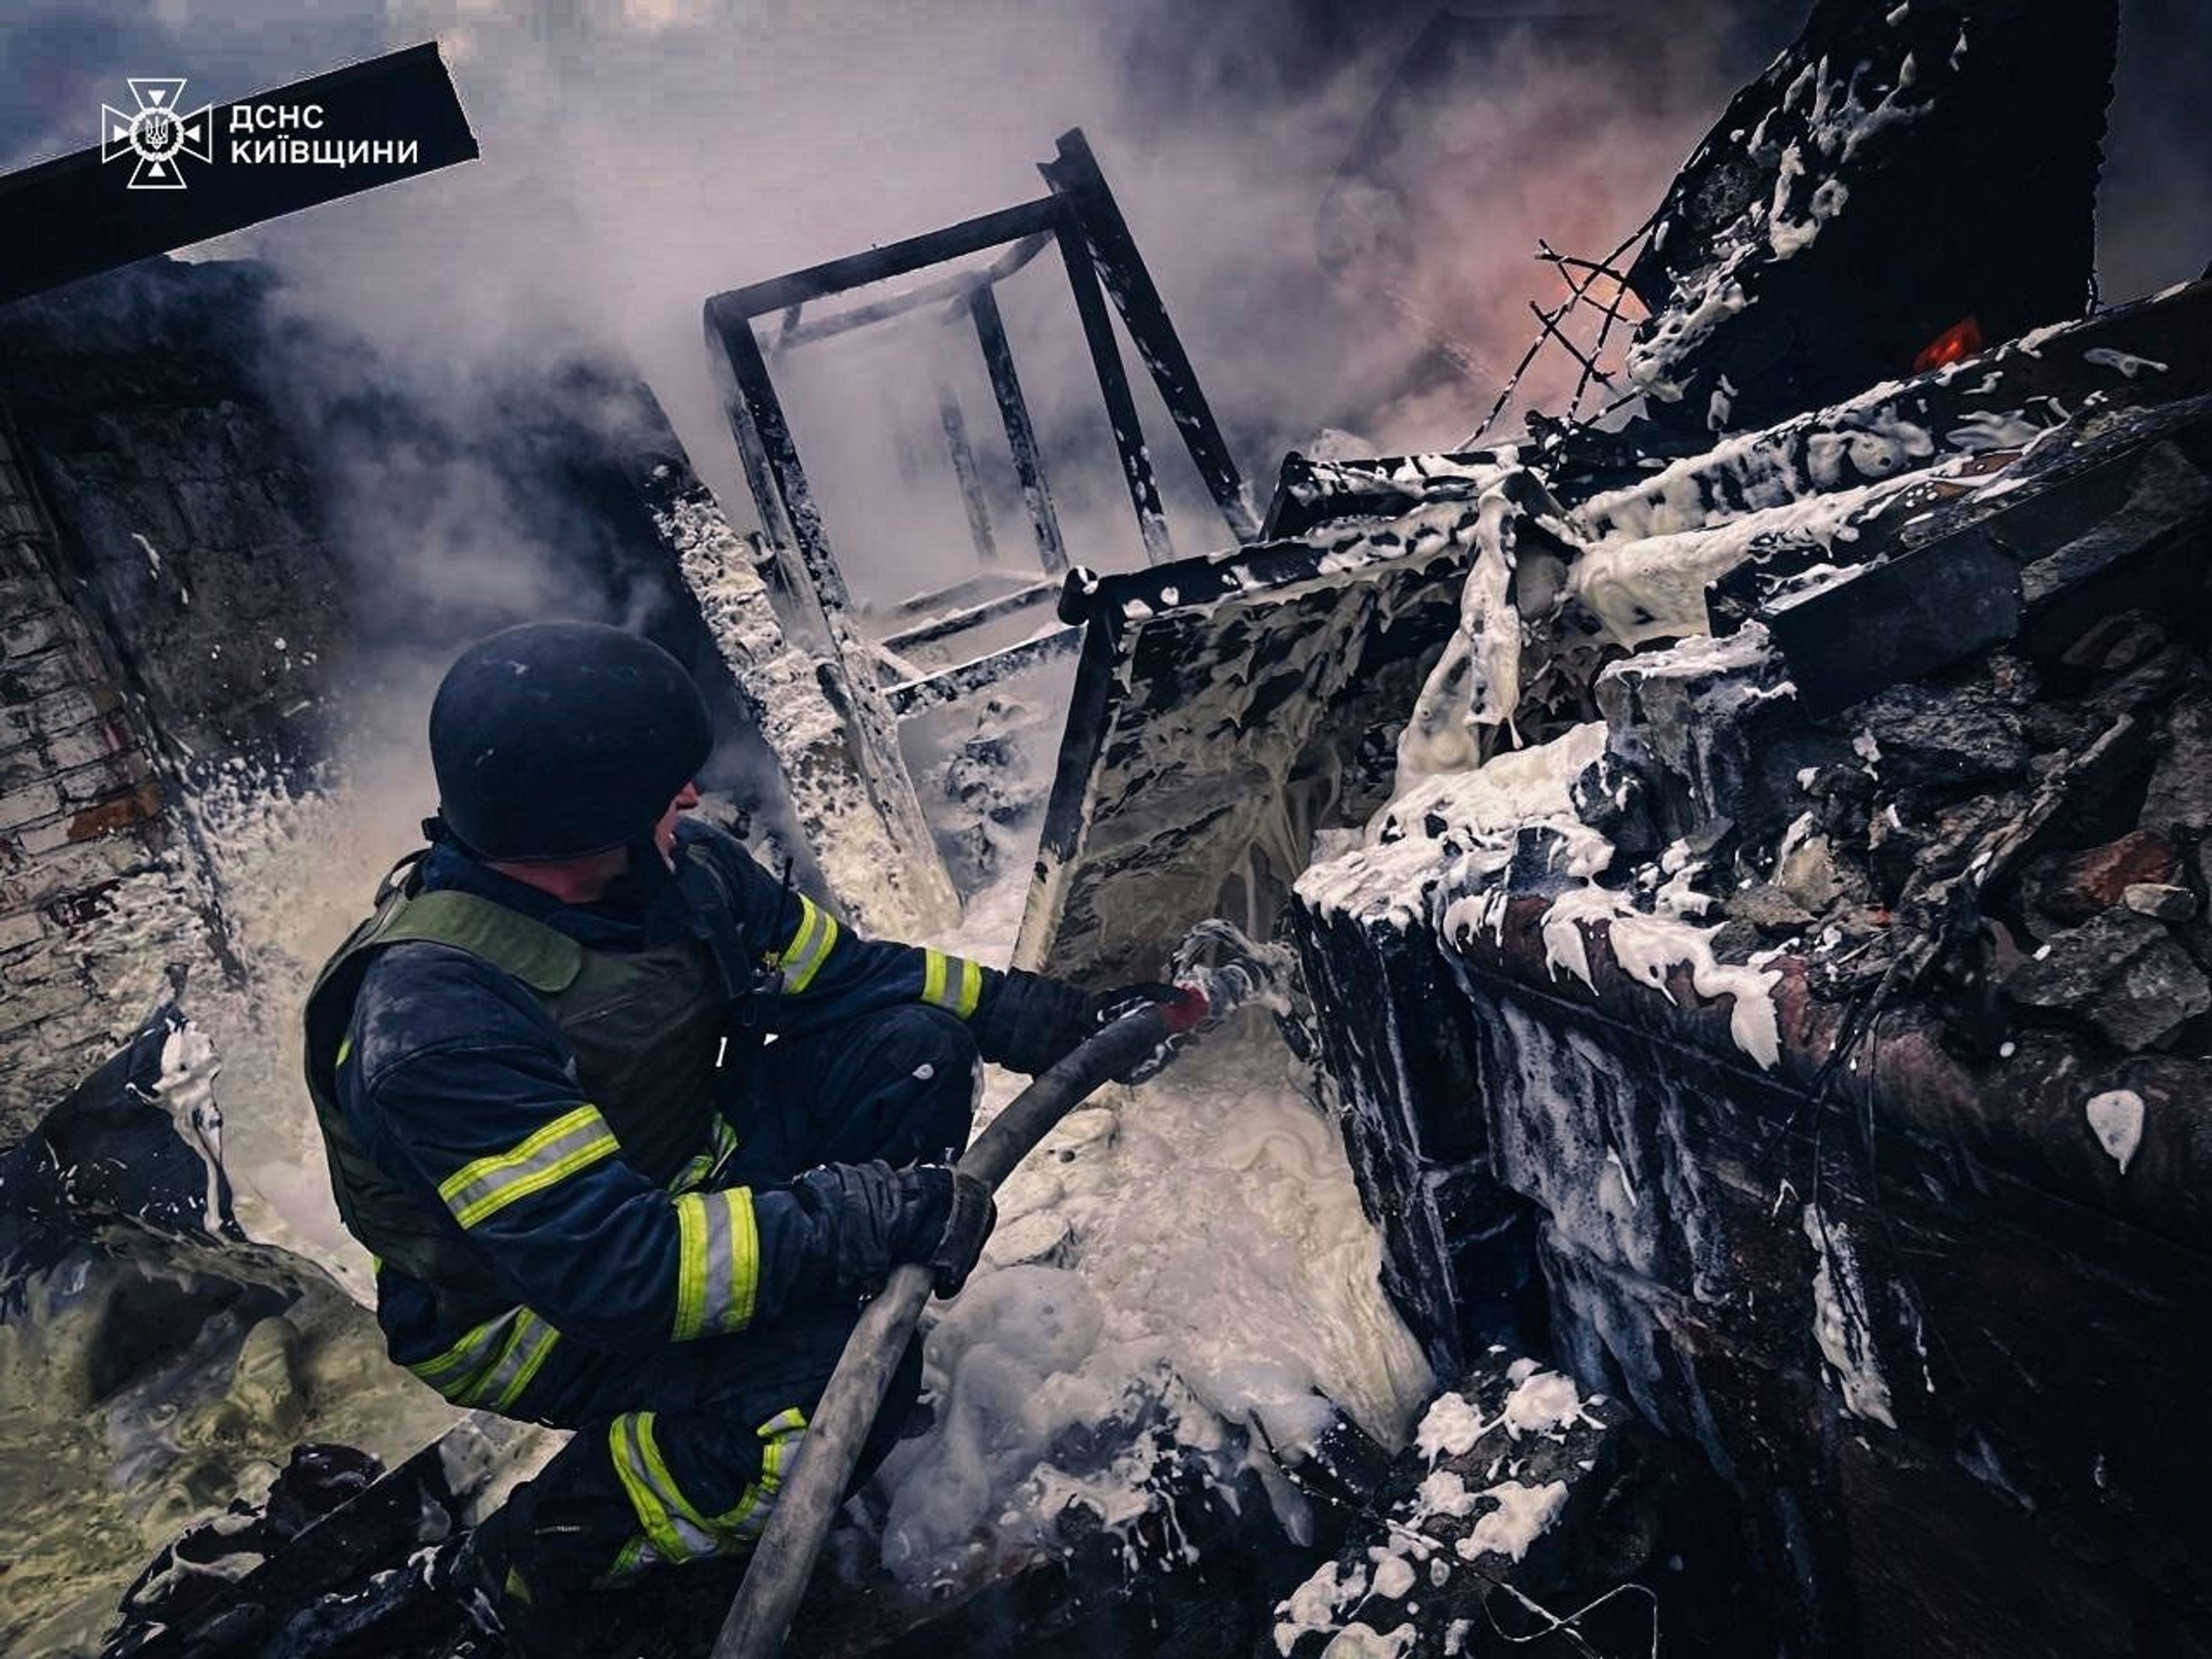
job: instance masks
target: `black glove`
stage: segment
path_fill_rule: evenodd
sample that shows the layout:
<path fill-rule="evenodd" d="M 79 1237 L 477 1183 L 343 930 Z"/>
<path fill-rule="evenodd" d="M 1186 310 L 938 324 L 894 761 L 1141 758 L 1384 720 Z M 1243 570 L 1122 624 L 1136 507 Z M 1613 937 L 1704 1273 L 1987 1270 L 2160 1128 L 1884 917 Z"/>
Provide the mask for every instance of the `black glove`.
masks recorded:
<path fill-rule="evenodd" d="M 1042 1074 L 1095 1030 L 1095 1004 L 1091 995 L 1073 985 L 1018 969 L 1009 970 L 971 1024 L 984 1059 L 1029 1075 Z"/>
<path fill-rule="evenodd" d="M 926 1260 L 934 1273 L 934 1293 L 942 1299 L 957 1295 L 971 1273 L 996 1219 L 995 1200 L 990 1188 L 982 1180 L 956 1169 L 927 1166 L 913 1173 L 927 1176 L 946 1175 L 951 1181 L 949 1209 L 935 1243 Z"/>
<path fill-rule="evenodd" d="M 882 1161 L 857 1164 L 823 1164 L 803 1172 L 793 1183 L 793 1194 L 828 1224 L 834 1276 L 842 1285 L 866 1286 L 879 1285 L 898 1257 L 894 1251 L 906 1202 L 898 1172 Z"/>
<path fill-rule="evenodd" d="M 1176 1000 L 1179 994 L 1176 986 L 1140 981 L 1096 997 L 1066 982 L 1017 969 L 1009 970 L 985 1012 L 974 1024 L 979 1046 L 986 1060 L 1033 1076 L 1042 1074 L 1104 1025 L 1138 1007 Z"/>
<path fill-rule="evenodd" d="M 927 1263 L 934 1271 L 939 1295 L 950 1296 L 963 1283 L 995 1218 L 995 1207 L 985 1183 L 942 1165 L 925 1165 L 895 1170 L 880 1160 L 860 1164 L 824 1164 L 807 1171 L 794 1182 L 831 1221 L 835 1234 L 834 1269 L 839 1283 L 862 1287 L 879 1285 L 893 1266 L 903 1262 Z"/>

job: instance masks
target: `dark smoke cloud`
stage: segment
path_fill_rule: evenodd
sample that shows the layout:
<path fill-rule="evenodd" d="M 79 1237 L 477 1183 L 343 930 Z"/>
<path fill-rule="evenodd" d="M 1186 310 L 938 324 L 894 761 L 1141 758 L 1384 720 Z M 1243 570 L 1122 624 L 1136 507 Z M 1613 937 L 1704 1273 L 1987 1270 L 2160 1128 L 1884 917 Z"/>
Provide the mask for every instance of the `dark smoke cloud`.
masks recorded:
<path fill-rule="evenodd" d="M 193 97 L 228 98 L 428 36 L 441 40 L 485 149 L 482 163 L 301 215 L 221 245 L 278 261 L 295 311 L 359 334 L 384 374 L 459 422 L 495 420 L 518 368 L 588 346 L 640 362 L 709 479 L 742 517 L 748 512 L 697 331 L 707 293 L 1025 198 L 1058 131 L 1083 125 L 1110 175 L 1243 466 L 1263 494 L 1282 448 L 1340 426 L 1386 449 L 1450 442 L 1466 431 L 1529 334 L 1523 301 L 1558 291 L 1528 254 L 1538 233 L 1570 252 L 1598 253 L 1638 222 L 1726 97 L 1796 31 L 1799 8 L 1722 0 L 1656 8 L 1462 3 L 1451 78 L 1422 61 L 1441 8 L 1413 0 L 346 0 L 307 11 L 287 0 L 38 0 L 0 20 L 0 155 L 15 164 L 87 143 L 125 74 L 188 73 Z M 878 592 L 927 586 L 967 561 L 965 526 L 933 447 L 935 383 L 954 379 L 984 435 L 989 410 L 960 343 L 918 323 L 779 366 L 793 417 L 848 563 Z M 2178 0 L 2128 0 L 2104 216 L 2108 296 L 2196 274 L 2208 251 L 2203 6 Z M 1062 283 L 1043 259 L 1004 295 L 1079 556 L 1110 568 L 1138 557 Z M 426 519 L 419 471 L 380 479 L 373 446 L 353 456 L 362 568 L 451 583 L 458 598 L 568 580 L 462 478 L 428 495 L 453 509 Z M 1157 406 L 1139 386 L 1183 551 L 1224 539 Z M 330 405 L 366 365 L 339 361 L 301 399 Z M 1002 460 L 987 455 L 1004 507 L 1011 494 Z"/>

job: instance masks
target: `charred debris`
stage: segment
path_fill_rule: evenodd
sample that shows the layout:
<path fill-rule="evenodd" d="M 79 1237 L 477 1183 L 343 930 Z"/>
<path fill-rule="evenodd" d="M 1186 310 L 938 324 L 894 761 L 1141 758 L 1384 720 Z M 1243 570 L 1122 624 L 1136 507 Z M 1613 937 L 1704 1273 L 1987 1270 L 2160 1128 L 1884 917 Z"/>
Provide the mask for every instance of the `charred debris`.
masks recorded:
<path fill-rule="evenodd" d="M 1144 1395 L 1097 1435 L 1097 1463 L 1149 1457 L 1137 1522 L 1071 1504 L 1057 1542 L 918 1603 L 852 1562 L 799 1633 L 806 1652 L 1091 1650 L 1422 1656 L 1485 1652 L 2077 1656 L 2212 1653 L 2212 1530 L 2202 1502 L 2212 1096 L 2212 283 L 2097 307 L 2093 198 L 2117 27 L 2111 3 L 1816 4 L 1797 41 L 1730 103 L 1647 224 L 1604 259 L 1553 258 L 1572 284 L 1533 344 L 1580 361 L 1573 405 L 1443 454 L 1285 464 L 1265 515 L 1251 515 L 1180 349 L 1079 137 L 1046 167 L 1046 196 L 946 233 L 718 297 L 708 308 L 765 536 L 732 532 L 666 439 L 623 475 L 697 659 L 760 711 L 776 759 L 778 831 L 815 849 L 830 885 L 924 822 L 949 862 L 877 902 L 894 921 L 934 914 L 1034 814 L 1042 837 L 1016 959 L 1101 981 L 1153 968 L 1162 942 L 1216 912 L 1296 945 L 1310 993 L 1296 1024 L 1383 1243 L 1383 1280 L 1442 1386 L 1395 1457 L 1342 1420 L 1282 1468 L 1309 1523 L 1290 1535 L 1258 1479 L 1190 1455 Z M 1128 403 L 1105 305 L 1117 307 L 1239 543 L 1225 553 L 1169 561 L 1137 434 L 1115 422 L 1146 567 L 1062 574 L 1048 485 L 983 274 L 903 291 L 977 336 L 1021 478 L 1038 576 L 991 567 L 1005 529 L 971 512 L 979 576 L 898 607 L 851 606 L 774 398 L 776 356 L 892 302 L 807 318 L 834 291 L 1001 245 L 1062 256 L 1110 411 Z M 368 1652 L 334 1610 L 374 1571 L 469 1515 L 487 1459 L 453 1447 L 384 1472 L 345 1451 L 303 1450 L 265 1507 L 185 1535 L 131 1594 L 112 1653 Z M 925 706 L 963 707 L 1066 652 L 1077 663 L 1048 801 L 1001 798 L 1005 713 L 917 787 L 900 726 Z M 713 1585 L 636 1614 L 680 1652 L 720 1613 Z M 116 1211 L 10 1168 L 49 1234 Z M 15 1257 L 16 1319 L 64 1243 Z M 179 1205 L 174 1170 L 149 1173 L 150 1203 Z M 965 425 L 945 419 L 948 465 L 961 480 Z"/>

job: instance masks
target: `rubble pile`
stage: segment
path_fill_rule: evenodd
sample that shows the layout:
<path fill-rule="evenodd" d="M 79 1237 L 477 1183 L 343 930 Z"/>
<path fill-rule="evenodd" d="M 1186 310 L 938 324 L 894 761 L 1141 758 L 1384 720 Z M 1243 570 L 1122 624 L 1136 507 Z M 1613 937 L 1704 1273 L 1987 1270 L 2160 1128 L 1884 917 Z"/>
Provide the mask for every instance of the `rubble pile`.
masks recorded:
<path fill-rule="evenodd" d="M 1428 1406 L 1412 1441 L 1334 1559 L 1317 1568 L 1277 1607 L 1272 1649 L 1285 1659 L 1317 1659 L 1324 1651 L 1437 1656 L 1485 1652 L 1498 1641 L 1541 1644 L 1559 1622 L 1547 1601 L 1571 1613 L 1647 1566 L 1652 1535 L 1633 1493 L 1645 1449 L 1628 1407 L 1602 1396 L 1583 1397 L 1572 1380 L 1525 1357 L 1506 1363 L 1496 1346 L 1473 1374 Z M 1576 1623 L 1577 1633 L 1599 1640 L 1650 1630 L 1650 1607 L 1631 1600 L 1609 1620 Z"/>
<path fill-rule="evenodd" d="M 2212 1349 L 2190 1310 L 2206 1268 L 2203 1111 L 2212 1093 L 2212 958 L 2202 836 L 2212 461 L 2212 288 L 2202 283 L 2090 313 L 2087 234 L 2112 40 L 2110 9 L 1915 4 L 1887 9 L 1827 4 L 1691 159 L 1626 279 L 1651 308 L 1629 355 L 1644 409 L 1606 429 L 1531 416 L 1524 441 L 1448 455 L 1287 462 L 1259 546 L 1104 581 L 1075 598 L 1091 620 L 1021 959 L 1052 969 L 1112 971 L 1210 908 L 1285 927 L 1301 950 L 1322 1057 L 1363 1200 L 1385 1235 L 1384 1284 L 1443 1376 L 1463 1376 L 1497 1340 L 1553 1356 L 1585 1388 L 1623 1399 L 1729 1493 L 1692 1528 L 1732 1532 L 1776 1642 L 1793 1650 L 2079 1655 L 2206 1651 L 2212 1608 L 2190 1405 Z M 1356 1650 L 1404 1651 L 1395 1628 Z"/>
<path fill-rule="evenodd" d="M 2201 284 L 1656 468 L 1650 479 L 1578 499 L 1542 449 L 1497 458 L 1496 536 L 1476 557 L 1461 623 L 1401 740 L 1398 793 L 1360 846 L 1309 867 L 1291 907 L 1357 1173 L 1388 1237 L 1386 1281 L 1441 1369 L 1462 1367 L 1501 1328 L 1549 1339 L 1585 1384 L 1620 1389 L 1735 1486 L 1780 1625 L 1797 1640 L 1874 1651 L 1893 1628 L 1941 1631 L 1940 1650 L 2097 1653 L 2203 1627 L 2212 1589 L 2186 1562 L 2198 1526 L 2166 1440 L 2084 1403 L 2115 1389 L 2181 1403 L 2206 1345 L 2179 1327 L 2206 1242 L 2199 1115 L 2212 1092 L 2212 933 L 2204 920 L 2203 730 L 2212 713 L 2205 585 L 2212 473 Z M 2015 1603 L 2029 1575 L 2069 1611 Z"/>
<path fill-rule="evenodd" d="M 204 1033 L 166 1006 L 0 1160 L 0 1471 L 10 1497 L 11 1570 L 0 1583 L 0 1638 L 14 1652 L 89 1653 L 107 1628 L 129 1652 L 222 1606 L 236 1614 L 235 1584 L 319 1509 L 341 1504 L 380 1456 L 395 1459 L 452 1431 L 457 1413 L 389 1363 L 373 1316 L 312 1261 L 270 1245 L 246 1243 L 233 1218 L 212 1085 L 218 1061 Z M 415 1546 L 422 1510 L 409 1489 L 389 1563 Z M 325 1547 L 305 1554 L 342 1571 L 362 1554 Z M 301 1444 L 342 1437 L 365 1447 L 295 1453 Z M 118 1626 L 117 1597 L 155 1552 L 162 1553 L 127 1595 Z M 212 1513 L 216 1518 L 175 1540 L 179 1527 Z M 448 1494 L 471 1484 L 457 1464 Z"/>
<path fill-rule="evenodd" d="M 1538 422 L 1532 443 L 1436 461 L 1305 469 L 1293 505 L 1389 536 L 1435 495 L 1474 500 L 1478 523 L 1458 620 L 1398 738 L 1395 796 L 1351 849 L 1322 848 L 1290 905 L 1356 1170 L 1389 1241 L 1386 1281 L 1442 1370 L 1463 1369 L 1500 1330 L 1550 1346 L 1585 1386 L 1618 1392 L 1731 1486 L 1767 1608 L 1787 1642 L 1826 1650 L 2075 1654 L 2200 1650 L 2212 1613 L 2200 1521 L 2171 1437 L 2103 1404 L 2122 1392 L 2172 1429 L 2209 1352 L 2185 1314 L 2207 1249 L 2201 1114 L 2212 1092 L 2212 926 L 2205 921 L 2203 730 L 2212 714 L 2206 553 L 2212 540 L 2212 291 L 2202 283 L 2007 342 L 1690 453 L 1642 422 L 1606 437 Z"/>

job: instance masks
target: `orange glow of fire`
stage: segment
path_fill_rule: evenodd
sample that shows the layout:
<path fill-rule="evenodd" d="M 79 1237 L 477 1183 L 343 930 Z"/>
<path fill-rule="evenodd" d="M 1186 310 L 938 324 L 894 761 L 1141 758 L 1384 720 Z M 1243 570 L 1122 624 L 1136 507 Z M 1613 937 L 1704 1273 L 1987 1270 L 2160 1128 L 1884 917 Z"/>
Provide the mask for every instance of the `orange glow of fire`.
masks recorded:
<path fill-rule="evenodd" d="M 1914 373 L 1924 373 L 1969 357 L 1982 349 L 1985 342 L 1977 318 L 1972 313 L 1936 336 L 1919 353 L 1913 362 Z"/>

